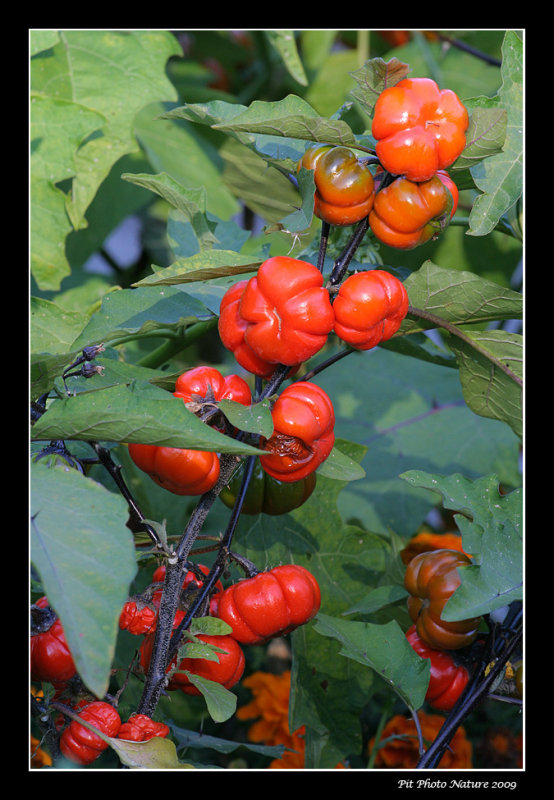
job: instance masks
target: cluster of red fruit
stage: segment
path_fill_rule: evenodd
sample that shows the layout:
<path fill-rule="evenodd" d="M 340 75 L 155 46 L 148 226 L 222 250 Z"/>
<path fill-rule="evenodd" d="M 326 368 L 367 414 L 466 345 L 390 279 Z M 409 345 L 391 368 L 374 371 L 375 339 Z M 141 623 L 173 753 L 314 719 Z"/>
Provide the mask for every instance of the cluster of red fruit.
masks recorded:
<path fill-rule="evenodd" d="M 239 681 L 245 668 L 245 658 L 241 645 L 260 645 L 277 636 L 288 634 L 314 617 L 321 605 L 321 594 L 319 586 L 313 575 L 301 565 L 282 565 L 244 579 L 224 589 L 218 580 L 210 597 L 210 614 L 224 621 L 232 628 L 232 633 L 225 635 L 198 634 L 197 640 L 216 649 L 216 659 L 186 657 L 180 660 L 176 656 L 168 668 L 169 678 L 167 690 L 180 690 L 189 695 L 202 694 L 188 676 L 193 675 L 213 681 L 229 689 Z M 146 635 L 140 647 L 140 664 L 144 671 L 148 670 L 154 643 L 155 620 L 160 599 L 151 605 L 131 600 L 127 603 L 120 618 L 120 627 L 133 633 Z M 188 571 L 182 584 L 181 597 L 185 607 L 188 590 L 202 587 L 202 580 L 192 571 Z M 164 579 L 166 568 L 162 564 L 153 574 L 154 585 Z M 177 610 L 173 625 L 175 629 L 185 616 L 185 610 Z M 207 567 L 199 564 L 199 570 L 206 575 L 210 572 Z M 154 595 L 161 594 L 161 588 Z"/>
<path fill-rule="evenodd" d="M 313 169 L 315 185 L 314 208 L 316 215 L 333 225 L 351 225 L 367 217 L 370 229 L 382 241 L 399 248 L 412 248 L 438 235 L 457 209 L 458 190 L 445 171 L 464 150 L 468 113 L 452 90 L 439 90 L 435 82 L 426 78 L 405 79 L 381 92 L 375 105 L 372 132 L 376 142 L 377 170 L 375 174 L 347 148 L 320 144 L 307 150 L 298 168 Z M 289 376 L 324 347 L 331 332 L 354 349 L 367 350 L 393 337 L 408 312 L 408 297 L 403 284 L 386 270 L 373 269 L 352 274 L 330 292 L 319 269 L 308 262 L 288 257 L 271 257 L 262 264 L 254 277 L 236 282 L 222 297 L 218 327 L 221 341 L 247 373 L 268 379 L 280 364 L 290 368 Z M 313 472 L 331 452 L 334 439 L 334 415 L 332 403 L 324 391 L 312 383 L 299 381 L 282 392 L 272 410 L 274 433 L 268 440 L 260 439 L 260 447 L 269 452 L 259 460 L 265 472 L 279 481 L 296 482 Z M 132 443 L 128 449 L 134 462 L 160 485 L 179 495 L 200 495 L 213 488 L 219 477 L 219 458 L 216 453 Z M 224 378 L 213 368 L 199 367 L 184 373 L 177 381 L 174 394 L 186 403 L 216 403 L 224 398 L 250 406 L 252 399 L 248 384 L 237 374 Z"/>
<path fill-rule="evenodd" d="M 229 635 L 200 634 L 195 638 L 214 653 L 203 657 L 174 658 L 168 669 L 168 690 L 180 690 L 189 695 L 202 694 L 189 676 L 195 676 L 215 682 L 230 690 L 241 679 L 245 666 L 245 658 L 241 645 L 263 644 L 273 637 L 288 634 L 314 617 L 321 605 L 321 593 L 318 583 L 310 572 L 300 565 L 282 565 L 240 581 L 225 589 L 219 580 L 216 584 L 209 602 L 210 614 L 226 622 L 233 629 Z M 94 762 L 108 746 L 108 742 L 92 730 L 79 723 L 80 719 L 91 724 L 107 737 L 136 741 L 145 741 L 155 736 L 166 737 L 170 728 L 141 714 L 134 714 L 123 725 L 117 709 L 107 702 L 89 698 L 73 701 L 71 709 L 78 716 L 61 730 L 60 750 L 69 760 L 82 765 Z M 59 619 L 52 611 L 50 623 L 31 637 L 31 681 L 52 683 L 58 698 L 66 689 L 77 671 Z M 163 564 L 155 570 L 151 587 L 140 597 L 129 599 L 121 613 L 119 623 L 121 629 L 144 637 L 139 649 L 141 669 L 147 673 L 153 649 L 156 625 L 166 568 Z M 197 569 L 188 571 L 182 583 L 181 598 L 185 606 L 187 594 L 200 588 L 209 569 L 202 564 Z M 178 609 L 172 627 L 177 627 L 186 614 L 185 610 Z M 48 600 L 44 596 L 36 604 L 39 608 L 48 609 Z"/>
<path fill-rule="evenodd" d="M 467 110 L 453 91 L 446 89 L 441 91 L 433 80 L 426 78 L 407 78 L 381 92 L 376 102 L 372 124 L 372 134 L 376 142 L 375 151 L 378 163 L 375 175 L 370 172 L 367 162 L 358 160 L 351 150 L 343 146 L 317 145 L 307 150 L 298 166 L 314 170 L 315 194 L 314 213 L 325 222 L 338 226 L 354 224 L 367 217 L 371 230 L 378 240 L 394 248 L 411 249 L 436 237 L 455 213 L 458 201 L 458 188 L 445 170 L 460 156 L 466 145 L 465 135 L 469 121 Z"/>
<path fill-rule="evenodd" d="M 274 479 L 287 483 L 301 481 L 313 472 L 328 456 L 334 444 L 334 410 L 328 395 L 319 387 L 311 382 L 299 381 L 285 388 L 272 407 L 273 433 L 268 439 L 261 437 L 259 446 L 268 452 L 259 458 L 263 470 Z M 200 495 L 215 487 L 220 474 L 219 456 L 215 452 L 130 443 L 128 448 L 132 461 L 159 485 L 178 495 Z M 227 399 L 248 406 L 253 402 L 250 389 L 244 378 L 233 374 L 224 378 L 214 367 L 200 366 L 183 373 L 177 380 L 174 395 L 199 408 Z"/>
<path fill-rule="evenodd" d="M 62 714 L 54 721 L 60 734 L 60 751 L 68 760 L 80 765 L 88 765 L 95 761 L 108 746 L 107 742 L 93 730 L 81 724 L 79 720 L 89 723 L 105 736 L 134 742 L 145 741 L 154 737 L 167 737 L 170 728 L 163 723 L 157 722 L 142 714 L 134 714 L 123 724 L 116 708 L 110 703 L 87 696 L 71 698 L 71 710 L 78 718 L 72 718 L 68 725 Z M 47 682 L 52 684 L 55 691 L 54 700 L 72 694 L 70 683 L 77 675 L 76 667 L 66 639 L 61 621 L 50 607 L 47 597 L 43 596 L 35 603 L 35 607 L 42 610 L 45 615 L 40 631 L 32 634 L 30 644 L 30 662 L 31 680 L 36 683 Z"/>
<path fill-rule="evenodd" d="M 310 263 L 287 257 L 273 257 L 262 263 L 255 277 L 235 283 L 222 298 L 219 322 L 221 342 L 233 353 L 238 363 L 250 373 L 267 378 L 281 365 L 290 367 L 290 374 L 322 348 L 332 330 L 354 349 L 367 350 L 388 339 L 397 331 L 408 310 L 408 297 L 402 282 L 384 270 L 369 270 L 351 275 L 341 284 L 333 303 L 318 269 Z M 269 438 L 260 437 L 259 447 L 268 453 L 259 459 L 263 470 L 274 479 L 284 482 L 298 482 L 314 472 L 329 455 L 333 447 L 335 417 L 332 402 L 325 391 L 310 381 L 297 381 L 283 390 L 272 407 L 273 433 Z M 175 494 L 186 495 L 203 494 L 214 487 L 220 475 L 219 456 L 213 452 L 130 443 L 129 453 L 135 464 L 157 483 Z M 245 380 L 237 375 L 222 376 L 214 367 L 200 366 L 183 373 L 177 380 L 174 393 L 190 407 L 201 409 L 226 398 L 247 406 L 252 403 L 251 391 Z"/>

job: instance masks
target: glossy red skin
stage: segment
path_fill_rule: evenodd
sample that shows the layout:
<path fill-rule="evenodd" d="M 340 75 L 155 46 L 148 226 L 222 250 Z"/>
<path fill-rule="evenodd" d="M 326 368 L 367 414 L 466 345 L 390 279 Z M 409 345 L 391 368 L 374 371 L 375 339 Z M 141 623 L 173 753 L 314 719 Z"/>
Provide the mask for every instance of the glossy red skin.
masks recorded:
<path fill-rule="evenodd" d="M 284 482 L 291 482 L 300 480 L 316 470 L 321 463 L 328 457 L 333 447 L 335 438 L 334 433 L 335 416 L 332 403 L 325 391 L 315 384 L 304 381 L 298 381 L 289 385 L 281 392 L 272 409 L 274 432 L 269 439 L 260 438 L 260 448 L 269 451 L 269 455 L 259 457 L 262 468 L 272 477 Z"/>
<path fill-rule="evenodd" d="M 218 455 L 214 452 L 166 447 L 144 444 L 130 443 L 128 447 L 130 456 L 137 467 L 146 472 L 155 483 L 174 494 L 182 496 L 190 496 L 201 495 L 213 488 L 219 477 L 220 467 Z"/>
<path fill-rule="evenodd" d="M 58 617 L 52 625 L 49 630 L 31 636 L 30 649 L 31 680 L 35 682 L 48 682 L 58 687 L 63 685 L 76 674 L 76 668 L 68 645 L 65 636 L 61 622 Z M 49 604 L 47 599 L 44 595 L 34 604 L 42 608 L 47 608 Z"/>
<path fill-rule="evenodd" d="M 334 316 L 328 292 L 323 286 L 323 276 L 315 266 L 306 262 L 287 257 L 273 257 L 263 263 L 254 277 L 227 292 L 220 305 L 219 331 L 221 340 L 225 347 L 233 352 L 237 361 L 246 369 L 259 375 L 269 376 L 277 364 L 295 366 L 310 358 L 323 347 L 333 326 Z"/>
<path fill-rule="evenodd" d="M 119 629 L 126 630 L 135 635 L 143 635 L 154 629 L 157 616 L 157 611 L 146 604 L 140 608 L 135 601 L 128 601 L 124 606 L 119 619 Z"/>
<path fill-rule="evenodd" d="M 275 364 L 262 359 L 254 352 L 245 339 L 245 335 L 249 327 L 249 323 L 240 315 L 240 306 L 243 294 L 248 283 L 247 279 L 236 283 L 227 291 L 221 301 L 218 328 L 221 340 L 225 347 L 232 352 L 236 360 L 244 369 L 253 374 L 266 378 L 270 377 L 275 369 Z"/>
<path fill-rule="evenodd" d="M 425 243 L 439 234 L 451 219 L 454 199 L 442 172 L 423 182 L 417 183 L 402 177 L 396 179 L 389 185 L 377 192 L 372 210 L 369 215 L 369 224 L 374 235 L 383 243 L 398 249 L 409 250 Z"/>
<path fill-rule="evenodd" d="M 376 154 L 383 168 L 394 175 L 403 175 L 410 180 L 419 182 L 428 180 L 438 171 L 450 166 L 461 155 L 466 143 L 465 134 L 469 124 L 468 112 L 455 93 L 448 89 L 440 90 L 435 82 L 428 78 L 406 78 L 381 93 L 376 101 L 372 125 L 372 134 L 377 141 Z"/>
<path fill-rule="evenodd" d="M 282 565 L 239 582 L 226 589 L 220 599 L 218 616 L 231 626 L 233 638 L 244 644 L 260 644 L 273 637 L 287 634 L 311 620 L 319 610 L 321 603 L 321 594 L 319 586 L 313 575 L 306 569 L 298 565 Z"/>
<path fill-rule="evenodd" d="M 60 750 L 65 757 L 74 762 L 81 765 L 89 764 L 96 760 L 108 746 L 98 735 L 72 719 L 69 726 L 62 733 L 60 740 Z M 121 727 L 121 720 L 117 711 L 108 703 L 101 701 L 95 701 L 86 706 L 78 715 L 82 719 L 89 722 L 106 735 L 112 738 L 116 737 Z"/>
<path fill-rule="evenodd" d="M 453 650 L 465 647 L 472 643 L 477 635 L 481 617 L 457 621 L 446 621 L 441 618 L 443 608 L 453 593 L 462 584 L 458 569 L 471 565 L 471 559 L 460 551 L 444 549 L 431 551 L 423 552 L 411 559 L 406 568 L 404 583 L 410 596 L 407 602 L 409 614 L 416 627 L 419 637 L 429 646 L 436 649 Z"/>
<path fill-rule="evenodd" d="M 317 146 L 308 149 L 299 165 L 309 169 L 314 169 L 314 180 L 316 188 L 314 199 L 314 212 L 316 216 L 330 224 L 338 226 L 352 225 L 367 216 L 373 204 L 374 192 L 374 184 L 373 177 L 367 166 L 358 161 L 354 153 L 346 147 Z"/>
<path fill-rule="evenodd" d="M 223 591 L 223 585 L 219 579 L 215 585 L 213 593 L 210 600 L 210 613 L 213 617 L 217 615 L 218 600 L 220 595 Z M 202 587 L 202 581 L 197 578 L 193 571 L 189 570 L 186 574 L 182 585 L 182 589 L 192 583 L 198 587 Z M 152 578 L 153 582 L 163 582 L 165 578 L 166 566 L 162 563 L 154 572 Z M 200 564 L 198 566 L 199 570 L 207 576 L 209 574 L 210 568 L 204 565 Z"/>
<path fill-rule="evenodd" d="M 397 332 L 408 311 L 409 301 L 407 293 L 401 281 L 386 271 L 377 269 L 352 274 L 341 285 L 333 305 L 335 316 L 335 324 L 334 329 L 337 336 L 355 349 L 368 350 L 389 339 Z"/>
<path fill-rule="evenodd" d="M 246 405 L 250 405 L 252 401 L 250 388 L 244 379 L 237 375 L 233 374 L 224 377 L 217 369 L 207 366 L 198 366 L 183 373 L 176 381 L 174 395 L 183 399 L 185 403 L 192 401 L 197 396 L 203 399 L 213 399 L 217 401 L 226 399 Z"/>
<path fill-rule="evenodd" d="M 447 651 L 430 648 L 419 638 L 415 624 L 406 633 L 406 637 L 412 647 L 419 656 L 429 659 L 431 663 L 429 684 L 425 698 L 434 709 L 441 711 L 450 711 L 464 690 L 469 680 L 469 673 L 463 665 L 458 665 Z"/>
<path fill-rule="evenodd" d="M 179 670 L 186 670 L 196 675 L 221 684 L 228 689 L 232 688 L 241 678 L 245 667 L 245 659 L 243 651 L 235 638 L 228 635 L 213 635 L 201 634 L 196 637 L 204 643 L 213 645 L 226 651 L 222 653 L 216 651 L 217 661 L 199 658 L 184 658 L 179 663 Z M 190 681 L 186 674 L 182 671 L 173 673 L 166 688 L 171 691 L 179 689 L 190 695 L 200 695 L 201 693 Z M 140 663 L 146 673 L 151 657 L 154 641 L 154 635 L 150 634 L 144 639 L 140 649 Z M 167 672 L 177 663 L 175 658 Z"/>
<path fill-rule="evenodd" d="M 146 715 L 140 714 L 133 714 L 126 723 L 122 724 L 117 735 L 117 738 L 129 741 L 134 741 L 138 742 L 150 740 L 152 738 L 157 737 L 164 738 L 169 734 L 170 730 L 166 724 L 154 721 Z"/>

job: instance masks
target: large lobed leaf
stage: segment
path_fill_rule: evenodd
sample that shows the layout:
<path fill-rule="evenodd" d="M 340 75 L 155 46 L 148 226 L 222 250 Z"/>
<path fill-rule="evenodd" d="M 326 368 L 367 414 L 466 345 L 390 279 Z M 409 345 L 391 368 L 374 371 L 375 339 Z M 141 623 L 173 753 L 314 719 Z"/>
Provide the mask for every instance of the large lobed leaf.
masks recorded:
<path fill-rule="evenodd" d="M 459 570 L 462 583 L 447 603 L 442 615 L 445 620 L 451 621 L 460 620 L 488 613 L 523 598 L 523 545 L 522 522 L 522 489 L 517 489 L 507 494 L 500 494 L 497 475 L 489 475 L 473 480 L 458 474 L 446 476 L 412 470 L 400 476 L 412 485 L 426 488 L 441 495 L 444 508 L 461 512 L 454 517 L 462 534 L 462 544 L 465 551 L 472 555 L 474 564 Z"/>
<path fill-rule="evenodd" d="M 127 598 L 130 584 L 136 572 L 136 563 L 133 536 L 125 524 L 128 514 L 127 504 L 121 495 L 109 492 L 104 487 L 74 470 L 66 471 L 61 468 L 49 468 L 40 463 L 33 465 L 31 473 L 31 560 L 39 573 L 46 596 L 60 618 L 78 672 L 85 684 L 97 697 L 102 698 L 107 690 L 115 648 L 120 613 Z"/>

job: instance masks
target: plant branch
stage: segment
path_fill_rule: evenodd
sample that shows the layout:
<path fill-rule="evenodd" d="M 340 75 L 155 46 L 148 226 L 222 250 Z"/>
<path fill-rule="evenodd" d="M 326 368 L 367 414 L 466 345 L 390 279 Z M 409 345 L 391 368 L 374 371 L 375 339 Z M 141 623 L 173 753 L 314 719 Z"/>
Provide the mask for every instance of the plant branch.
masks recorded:
<path fill-rule="evenodd" d="M 169 661 L 178 648 L 183 631 L 188 627 L 192 619 L 200 608 L 226 567 L 226 559 L 242 508 L 246 494 L 253 472 L 257 456 L 249 456 L 247 462 L 240 489 L 234 504 L 231 516 L 224 535 L 219 546 L 219 554 L 210 571 L 203 582 L 202 586 L 195 600 L 188 610 L 184 618 L 174 632 L 171 640 L 168 655 Z"/>
<path fill-rule="evenodd" d="M 233 454 L 223 454 L 220 459 L 220 476 L 215 486 L 200 498 L 172 555 L 168 560 L 150 665 L 140 701 L 138 713 L 153 714 L 163 690 L 167 666 L 178 645 L 180 635 L 185 629 L 184 620 L 173 639 L 172 635 L 173 621 L 177 610 L 181 585 L 182 566 L 188 559 L 191 550 L 199 535 L 206 518 L 219 494 L 229 481 L 238 464 L 237 457 Z M 209 590 L 219 576 L 220 570 L 219 564 L 225 556 L 227 543 L 231 539 L 242 504 L 242 500 L 234 510 L 227 531 L 227 539 L 223 539 L 215 566 L 205 582 L 206 594 L 200 593 L 197 609 L 205 598 Z M 272 376 L 267 382 L 258 399 L 262 400 L 273 395 L 291 371 L 289 366 L 277 365 Z M 239 432 L 237 439 L 243 438 L 244 432 Z M 190 613 L 186 624 L 190 624 Z M 249 473 L 247 469 L 245 481 Z"/>
<path fill-rule="evenodd" d="M 440 40 L 458 49 L 473 55 L 489 64 L 500 67 L 502 62 L 498 59 L 474 47 L 463 41 L 438 32 L 434 32 Z"/>
<path fill-rule="evenodd" d="M 152 717 L 156 708 L 165 684 L 167 663 L 167 656 L 173 624 L 177 610 L 182 582 L 182 562 L 173 556 L 168 560 L 158 615 L 153 647 L 143 692 L 137 707 L 137 713 Z"/>
<path fill-rule="evenodd" d="M 127 486 L 121 474 L 121 467 L 115 464 L 111 457 L 110 452 L 97 441 L 88 441 L 88 443 L 96 453 L 99 460 L 106 469 L 113 479 L 121 493 L 127 502 L 131 513 L 135 519 L 150 537 L 155 547 L 161 547 L 162 543 L 154 528 L 145 522 L 145 518 Z"/>
<path fill-rule="evenodd" d="M 187 328 L 185 332 L 177 336 L 173 335 L 163 344 L 158 348 L 145 356 L 137 362 L 137 366 L 152 368 L 157 368 L 178 353 L 187 348 L 206 333 L 217 325 L 218 317 L 214 317 L 208 320 L 196 323 Z"/>
<path fill-rule="evenodd" d="M 329 281 L 331 287 L 337 286 L 342 280 L 347 269 L 356 251 L 360 245 L 369 227 L 369 221 L 367 215 L 363 220 L 358 223 L 351 239 L 341 255 L 334 265 Z"/>
<path fill-rule="evenodd" d="M 327 248 L 330 229 L 330 225 L 327 221 L 322 221 L 321 231 L 320 238 L 320 244 L 318 253 L 317 266 L 318 270 L 322 273 L 323 271 L 326 252 Z"/>
<path fill-rule="evenodd" d="M 455 706 L 446 719 L 437 736 L 420 760 L 417 765 L 417 769 L 435 768 L 448 746 L 453 736 L 465 717 L 469 714 L 478 703 L 484 700 L 497 678 L 504 669 L 505 665 L 512 653 L 520 644 L 522 637 L 521 627 L 506 645 L 488 673 L 483 677 L 483 668 L 479 670 L 471 683 L 466 689 L 459 703 Z"/>

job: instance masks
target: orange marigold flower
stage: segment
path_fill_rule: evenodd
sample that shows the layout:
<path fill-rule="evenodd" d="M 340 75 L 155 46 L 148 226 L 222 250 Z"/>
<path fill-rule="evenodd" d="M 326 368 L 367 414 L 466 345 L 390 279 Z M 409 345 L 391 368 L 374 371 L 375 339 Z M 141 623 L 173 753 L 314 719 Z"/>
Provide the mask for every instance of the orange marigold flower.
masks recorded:
<path fill-rule="evenodd" d="M 404 564 L 408 564 L 411 559 L 420 553 L 438 549 L 451 549 L 463 552 L 461 535 L 454 532 L 440 533 L 434 533 L 427 531 L 422 531 L 411 538 L 406 547 L 399 553 Z M 470 557 L 470 554 L 465 554 Z"/>
<path fill-rule="evenodd" d="M 269 769 L 303 769 L 305 765 L 305 725 L 291 733 L 289 728 L 288 719 L 291 674 L 289 670 L 279 675 L 259 671 L 253 673 L 242 681 L 242 685 L 250 689 L 254 698 L 246 705 L 238 708 L 236 715 L 240 720 L 257 719 L 249 728 L 247 735 L 251 742 L 261 742 L 272 746 L 281 745 L 287 748 L 281 757 L 272 761 L 269 765 Z M 334 768 L 347 768 L 341 762 Z"/>
<path fill-rule="evenodd" d="M 400 715 L 396 715 L 388 721 L 382 732 L 381 741 L 388 740 L 377 752 L 374 764 L 375 768 L 404 769 L 415 769 L 419 760 L 419 742 L 416 727 L 412 718 Z M 445 752 L 438 765 L 438 769 L 468 769 L 472 767 L 472 746 L 466 735 L 464 728 L 459 727 L 449 745 L 449 749 Z M 424 743 L 429 744 L 434 741 L 445 720 L 443 716 L 425 713 L 420 711 L 418 715 Z M 369 744 L 369 753 L 371 754 L 375 741 L 374 737 Z"/>
<path fill-rule="evenodd" d="M 271 762 L 268 768 L 301 769 L 304 765 L 304 750 L 303 727 L 291 733 L 289 729 L 288 718 L 291 672 L 289 670 L 277 675 L 260 671 L 252 673 L 241 683 L 252 691 L 253 698 L 250 702 L 237 710 L 237 717 L 242 720 L 259 718 L 250 727 L 247 734 L 250 741 L 263 742 L 268 745 L 283 745 L 290 749 L 283 753 L 282 757 Z"/>
<path fill-rule="evenodd" d="M 39 747 L 38 746 L 40 741 L 31 735 L 30 744 L 31 766 L 34 769 L 52 765 L 52 757 Z"/>

